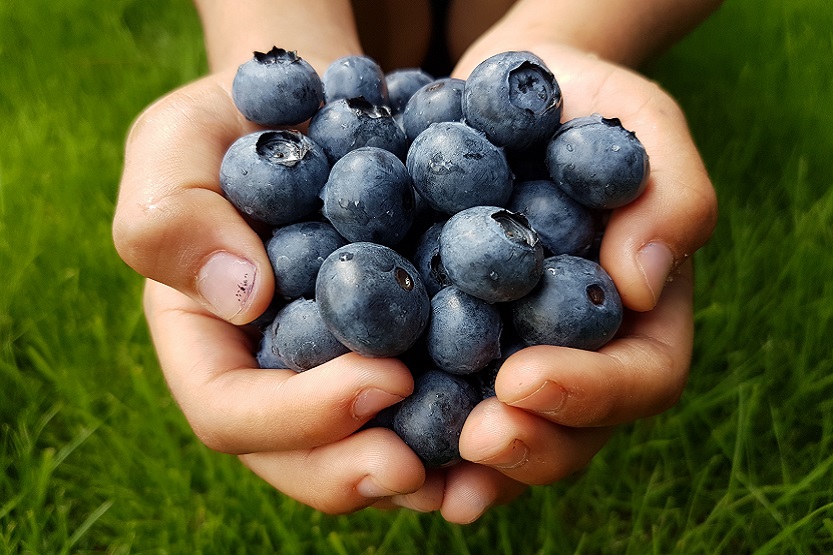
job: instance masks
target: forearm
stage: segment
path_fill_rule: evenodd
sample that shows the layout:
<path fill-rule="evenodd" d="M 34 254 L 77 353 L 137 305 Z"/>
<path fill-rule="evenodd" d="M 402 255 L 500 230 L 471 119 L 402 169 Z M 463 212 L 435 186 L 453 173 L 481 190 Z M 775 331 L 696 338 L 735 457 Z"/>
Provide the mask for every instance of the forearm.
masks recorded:
<path fill-rule="evenodd" d="M 235 67 L 251 58 L 253 52 L 269 50 L 273 45 L 289 50 L 296 50 L 322 74 L 331 61 L 344 55 L 361 53 L 361 49 L 349 0 L 305 0 L 301 3 L 282 0 L 249 0 L 242 2 L 231 0 L 194 0 L 202 22 L 209 65 L 212 71 Z"/>
<path fill-rule="evenodd" d="M 693 29 L 721 4 L 721 0 L 518 0 L 500 21 L 488 31 L 489 40 L 504 42 L 515 39 L 530 44 L 554 42 L 568 45 L 623 65 L 637 66 L 660 53 Z"/>

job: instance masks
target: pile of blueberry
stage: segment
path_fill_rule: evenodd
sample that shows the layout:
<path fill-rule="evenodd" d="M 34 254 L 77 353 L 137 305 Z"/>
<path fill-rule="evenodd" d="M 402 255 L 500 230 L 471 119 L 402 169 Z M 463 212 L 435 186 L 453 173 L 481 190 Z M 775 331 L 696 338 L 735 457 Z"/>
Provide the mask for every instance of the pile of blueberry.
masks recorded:
<path fill-rule="evenodd" d="M 321 77 L 298 54 L 275 47 L 240 66 L 233 84 L 233 100 L 245 117 L 267 129 L 240 138 L 227 150 L 219 176 L 224 194 L 255 226 L 267 229 L 266 247 L 277 280 L 274 305 L 257 321 L 264 333 L 256 356 L 261 367 L 305 371 L 350 351 L 369 357 L 401 357 L 415 373 L 415 393 L 379 415 L 371 424 L 389 426 L 432 468 L 459 461 L 458 439 L 465 417 L 481 399 L 494 394 L 494 380 L 502 361 L 524 346 L 544 344 L 596 350 L 615 335 L 624 313 L 615 284 L 595 260 L 606 212 L 635 200 L 645 188 L 649 169 L 648 157 L 640 141 L 617 120 L 594 114 L 561 123 L 562 95 L 557 81 L 541 59 L 529 52 L 504 52 L 481 62 L 466 80 L 433 77 L 416 68 L 384 73 L 371 58 L 356 55 L 335 61 Z M 309 122 L 306 135 L 291 128 Z"/>

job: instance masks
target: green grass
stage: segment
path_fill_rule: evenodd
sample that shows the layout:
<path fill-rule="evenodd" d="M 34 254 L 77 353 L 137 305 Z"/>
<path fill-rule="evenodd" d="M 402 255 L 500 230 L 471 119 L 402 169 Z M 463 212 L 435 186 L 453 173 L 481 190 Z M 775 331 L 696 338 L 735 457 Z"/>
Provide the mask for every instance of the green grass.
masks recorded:
<path fill-rule="evenodd" d="M 677 97 L 685 109 L 720 197 L 721 219 L 712 241 L 697 256 L 697 337 L 690 383 L 679 405 L 663 415 L 624 427 L 583 473 L 560 484 L 532 490 L 514 504 L 494 510 L 470 527 L 449 525 L 436 515 L 366 511 L 342 517 L 326 517 L 281 496 L 245 470 L 234 458 L 209 451 L 196 440 L 167 392 L 146 332 L 139 302 L 141 280 L 117 258 L 109 237 L 125 133 L 133 117 L 154 98 L 202 73 L 205 66 L 198 21 L 188 0 L 39 1 L 6 0 L 0 4 L 0 356 L 0 552 L 9 553 L 473 553 L 649 553 L 736 554 L 827 553 L 833 551 L 833 256 L 833 71 L 833 15 L 826 1 L 735 0 L 650 68 L 650 74 Z"/>

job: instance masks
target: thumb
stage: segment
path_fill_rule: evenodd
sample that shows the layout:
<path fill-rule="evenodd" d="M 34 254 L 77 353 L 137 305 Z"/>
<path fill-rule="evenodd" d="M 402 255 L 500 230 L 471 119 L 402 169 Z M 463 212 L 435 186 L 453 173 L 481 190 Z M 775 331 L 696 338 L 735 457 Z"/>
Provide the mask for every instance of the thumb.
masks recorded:
<path fill-rule="evenodd" d="M 601 263 L 611 275 L 618 288 L 626 307 L 639 311 L 648 311 L 656 305 L 667 281 L 672 278 L 681 263 L 707 242 L 717 222 L 717 202 L 716 195 L 703 163 L 688 131 L 683 115 L 672 101 L 666 98 L 661 110 L 653 110 L 643 118 L 636 118 L 634 128 L 650 157 L 651 172 L 645 191 L 636 201 L 612 213 L 602 241 L 600 255 Z"/>
<path fill-rule="evenodd" d="M 127 141 L 124 167 L 113 225 L 114 244 L 124 261 L 142 275 L 170 286 L 189 296 L 223 319 L 239 324 L 251 321 L 264 312 L 270 303 L 274 288 L 274 276 L 261 239 L 235 208 L 222 195 L 219 182 L 219 169 L 226 149 L 238 137 L 255 129 L 237 111 L 230 94 L 231 76 L 216 75 L 204 78 L 169 94 L 148 108 L 134 123 Z"/>

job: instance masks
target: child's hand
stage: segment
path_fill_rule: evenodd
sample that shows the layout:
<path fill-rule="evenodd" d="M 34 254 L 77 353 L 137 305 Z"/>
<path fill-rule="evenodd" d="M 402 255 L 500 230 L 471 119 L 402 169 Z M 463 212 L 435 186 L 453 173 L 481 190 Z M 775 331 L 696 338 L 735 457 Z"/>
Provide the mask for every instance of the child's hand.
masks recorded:
<path fill-rule="evenodd" d="M 517 41 L 503 42 L 492 36 L 475 45 L 462 60 L 455 74 L 464 78 L 477 62 L 504 50 L 530 49 L 545 60 L 562 87 L 565 120 L 594 113 L 620 118 L 625 128 L 635 131 L 650 155 L 651 177 L 645 193 L 635 202 L 613 213 L 601 246 L 601 263 L 613 278 L 629 311 L 617 337 L 597 352 L 542 346 L 525 349 L 512 356 L 502 367 L 496 383 L 497 398 L 479 404 L 466 422 L 460 444 L 462 456 L 525 484 L 549 484 L 585 465 L 610 437 L 610 427 L 661 412 L 676 403 L 687 381 L 693 338 L 691 255 L 706 242 L 716 222 L 716 199 L 710 180 L 689 134 L 683 114 L 671 98 L 655 84 L 633 72 L 567 47 L 552 44 L 518 45 Z M 466 510 L 447 487 L 442 514 L 453 520 L 461 521 Z M 496 478 L 478 470 L 484 495 L 491 495 L 499 487 Z M 461 475 L 477 468 L 472 464 L 449 472 Z"/>
<path fill-rule="evenodd" d="M 301 375 L 288 370 L 259 370 L 252 353 L 258 339 L 238 325 L 254 320 L 269 304 L 273 291 L 273 274 L 261 239 L 220 192 L 218 175 L 221 159 L 229 143 L 255 128 L 238 113 L 229 95 L 232 75 L 212 75 L 181 89 L 158 101 L 138 118 L 127 143 L 124 174 L 114 224 L 114 242 L 125 261 L 148 278 L 145 291 L 145 312 L 162 368 L 170 388 L 197 436 L 208 446 L 221 452 L 239 454 L 245 463 L 282 492 L 325 512 L 349 512 L 374 503 L 381 497 L 412 492 L 423 486 L 425 471 L 415 454 L 389 430 L 376 429 L 354 434 L 373 414 L 410 394 L 414 384 L 408 369 L 397 360 L 364 358 L 350 354 Z"/>
<path fill-rule="evenodd" d="M 692 340 L 690 267 L 685 263 L 652 312 L 630 313 L 619 338 L 596 354 L 545 346 L 524 350 L 509 360 L 497 380 L 498 398 L 481 404 L 471 415 L 461 438 L 462 456 L 477 462 L 426 473 L 416 456 L 390 430 L 374 429 L 355 433 L 375 412 L 411 393 L 413 382 L 407 369 L 399 362 L 347 355 L 306 373 L 258 370 L 252 354 L 255 339 L 238 326 L 259 316 L 271 299 L 274 279 L 260 238 L 220 193 L 217 172 L 226 147 L 239 136 L 255 129 L 238 114 L 230 98 L 231 74 L 210 76 L 161 99 L 138 119 L 128 142 L 122 187 L 114 225 L 115 243 L 125 261 L 148 278 L 145 297 L 146 313 L 166 380 L 199 438 L 217 451 L 240 454 L 243 462 L 280 491 L 325 512 L 349 512 L 371 504 L 407 506 L 419 510 L 438 510 L 453 522 L 471 522 L 490 506 L 515 498 L 527 484 L 552 482 L 584 465 L 610 436 L 609 426 L 663 410 L 675 402 L 685 382 Z M 544 58 L 558 78 L 565 96 L 565 118 L 597 112 L 621 118 L 625 126 L 635 131 L 651 155 L 652 179 L 642 199 L 612 215 L 602 250 L 602 262 L 619 286 L 625 304 L 636 312 L 653 308 L 669 272 L 705 242 L 715 222 L 715 203 L 712 188 L 677 106 L 655 86 L 635 74 L 568 49 L 547 45 L 530 49 Z M 648 244 L 667 246 L 648 249 L 641 268 L 635 254 Z M 483 59 L 494 52 L 472 50 L 466 59 Z M 549 381 L 557 385 L 540 389 L 545 397 L 529 395 Z M 553 393 L 568 393 L 562 404 Z"/>

